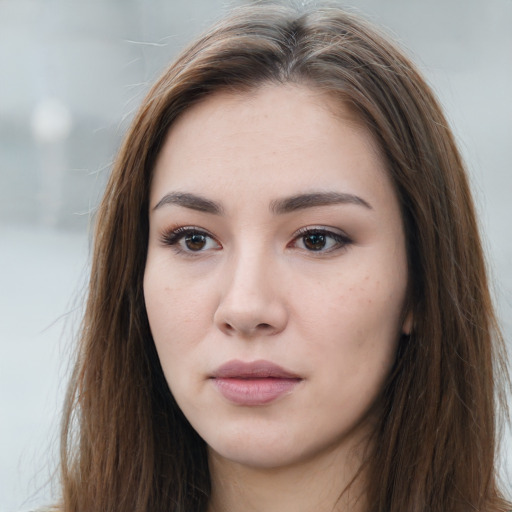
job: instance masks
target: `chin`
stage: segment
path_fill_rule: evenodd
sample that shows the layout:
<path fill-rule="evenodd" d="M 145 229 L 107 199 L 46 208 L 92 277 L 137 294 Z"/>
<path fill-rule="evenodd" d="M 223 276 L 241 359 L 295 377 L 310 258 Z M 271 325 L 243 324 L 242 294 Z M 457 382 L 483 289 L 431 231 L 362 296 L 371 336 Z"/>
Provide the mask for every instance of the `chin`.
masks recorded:
<path fill-rule="evenodd" d="M 264 430 L 236 429 L 223 429 L 221 436 L 207 436 L 203 437 L 208 446 L 209 455 L 215 459 L 227 461 L 249 467 L 264 469 L 271 469 L 289 465 L 300 460 L 303 455 L 298 448 L 301 444 L 293 441 L 291 436 L 268 426 Z"/>
<path fill-rule="evenodd" d="M 222 460 L 250 468 L 264 470 L 271 470 L 293 465 L 300 462 L 302 458 L 300 454 L 281 449 L 279 450 L 256 443 L 251 443 L 250 446 L 227 446 L 217 450 L 209 446 L 209 452 L 210 456 L 218 460 Z"/>
<path fill-rule="evenodd" d="M 210 457 L 219 462 L 228 462 L 255 469 L 268 470 L 296 467 L 322 460 L 327 464 L 338 458 L 345 459 L 355 457 L 354 461 L 360 460 L 367 446 L 369 435 L 372 430 L 372 421 L 368 417 L 359 422 L 341 429 L 323 431 L 314 429 L 311 425 L 299 431 L 266 423 L 259 425 L 252 424 L 239 425 L 235 428 L 226 428 L 225 424 L 221 431 L 217 430 L 212 436 L 206 435 L 203 438 L 207 444 Z"/>

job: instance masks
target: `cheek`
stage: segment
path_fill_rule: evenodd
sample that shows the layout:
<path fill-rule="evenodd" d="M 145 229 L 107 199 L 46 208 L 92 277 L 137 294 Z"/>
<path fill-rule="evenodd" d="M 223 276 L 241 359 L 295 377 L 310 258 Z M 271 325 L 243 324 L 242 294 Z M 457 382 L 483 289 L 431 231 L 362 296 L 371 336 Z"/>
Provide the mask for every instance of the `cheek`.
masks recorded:
<path fill-rule="evenodd" d="M 311 323 L 318 327 L 325 326 L 339 327 L 343 329 L 349 327 L 366 330 L 376 324 L 382 328 L 393 327 L 396 331 L 401 314 L 405 297 L 406 281 L 401 276 L 385 275 L 369 272 L 364 270 L 360 272 L 354 270 L 333 275 L 318 286 L 312 286 L 308 283 L 297 283 L 297 287 L 290 293 L 290 297 L 297 297 L 294 307 L 298 310 L 297 318 L 310 318 Z M 308 292 L 304 293 L 305 288 Z"/>
<path fill-rule="evenodd" d="M 204 320 L 206 316 L 204 290 L 196 290 L 179 282 L 176 275 L 170 272 L 163 273 L 148 265 L 144 278 L 144 294 L 146 307 L 150 328 L 162 369 L 168 385 L 176 399 L 185 394 L 183 390 L 193 389 L 196 384 L 192 377 L 193 361 L 197 359 L 195 355 L 201 338 L 205 330 Z"/>
<path fill-rule="evenodd" d="M 359 284 L 342 289 L 337 288 L 331 295 L 331 300 L 320 304 L 319 300 L 311 302 L 309 314 L 318 319 L 307 327 L 308 332 L 302 335 L 310 341 L 307 356 L 313 367 L 322 369 L 321 373 L 316 375 L 319 379 L 319 389 L 324 390 L 316 399 L 331 410 L 340 424 L 364 417 L 379 395 L 394 363 L 400 332 L 399 322 L 401 317 L 402 293 L 382 293 L 383 283 L 373 279 L 363 279 Z"/>
<path fill-rule="evenodd" d="M 176 359 L 172 356 L 178 356 L 194 348 L 208 327 L 208 323 L 213 314 L 209 306 L 212 302 L 210 287 L 200 286 L 194 286 L 189 282 L 183 282 L 176 273 L 169 270 L 163 271 L 159 267 L 148 265 L 144 277 L 144 295 L 147 314 L 154 341 L 164 369 L 166 365 Z"/>
<path fill-rule="evenodd" d="M 296 318 L 300 318 L 301 338 L 309 340 L 308 356 L 322 364 L 328 365 L 336 373 L 336 368 L 357 368 L 359 372 L 369 375 L 373 372 L 387 371 L 393 362 L 401 328 L 400 323 L 406 287 L 406 279 L 402 272 L 394 272 L 387 267 L 388 273 L 382 272 L 378 265 L 362 265 L 350 267 L 350 271 L 336 273 L 320 287 L 308 287 L 313 292 L 305 294 L 298 289 L 293 291 L 290 296 L 301 297 L 294 304 Z"/>

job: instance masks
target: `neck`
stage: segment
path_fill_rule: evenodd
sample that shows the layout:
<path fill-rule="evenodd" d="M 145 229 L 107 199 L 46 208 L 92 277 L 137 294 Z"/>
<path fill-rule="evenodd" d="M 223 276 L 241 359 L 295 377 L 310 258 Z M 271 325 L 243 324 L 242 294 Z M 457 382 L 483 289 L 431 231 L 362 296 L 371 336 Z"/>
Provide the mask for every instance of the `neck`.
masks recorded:
<path fill-rule="evenodd" d="M 354 453 L 349 457 L 344 453 L 328 453 L 314 460 L 307 460 L 284 467 L 272 468 L 253 467 L 227 460 L 210 450 L 209 459 L 212 488 L 212 493 L 208 512 L 237 512 L 242 509 L 246 512 L 317 512 L 361 512 L 365 511 L 363 485 L 364 476 L 361 467 L 361 457 Z"/>

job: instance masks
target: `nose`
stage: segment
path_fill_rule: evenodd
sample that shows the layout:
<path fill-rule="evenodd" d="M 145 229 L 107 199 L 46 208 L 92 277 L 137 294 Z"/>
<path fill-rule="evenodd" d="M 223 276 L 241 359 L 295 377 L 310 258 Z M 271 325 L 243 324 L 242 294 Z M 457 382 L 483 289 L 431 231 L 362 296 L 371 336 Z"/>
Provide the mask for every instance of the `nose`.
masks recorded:
<path fill-rule="evenodd" d="M 288 314 L 286 304 L 286 293 L 280 285 L 277 270 L 268 257 L 258 257 L 254 255 L 240 255 L 235 262 L 230 262 L 228 271 L 223 277 L 220 300 L 214 315 L 214 323 L 225 334 L 251 338 L 278 334 L 284 330 L 288 321 Z"/>

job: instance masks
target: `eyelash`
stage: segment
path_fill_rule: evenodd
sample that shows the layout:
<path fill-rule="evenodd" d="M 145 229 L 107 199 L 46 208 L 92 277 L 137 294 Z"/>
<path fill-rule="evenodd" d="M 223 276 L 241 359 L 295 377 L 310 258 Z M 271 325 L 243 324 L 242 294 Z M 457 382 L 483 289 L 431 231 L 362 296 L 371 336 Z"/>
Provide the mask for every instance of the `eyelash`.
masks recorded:
<path fill-rule="evenodd" d="M 205 251 L 204 246 L 195 250 L 182 246 L 181 242 L 190 237 L 197 235 L 213 241 L 218 247 L 205 249 L 220 250 L 222 246 L 211 234 L 204 230 L 190 226 L 184 226 L 162 233 L 161 240 L 164 245 L 170 246 L 178 253 L 193 257 Z M 324 237 L 323 240 L 330 239 L 334 241 L 333 245 L 325 250 L 323 246 L 318 249 L 309 249 L 305 247 L 302 250 L 315 255 L 327 254 L 346 247 L 352 243 L 352 240 L 344 234 L 335 232 L 322 227 L 303 227 L 294 234 L 293 240 L 286 247 L 297 248 L 296 244 L 301 239 L 304 245 L 304 239 L 308 236 L 315 236 Z M 208 240 L 204 243 L 208 244 Z"/>

